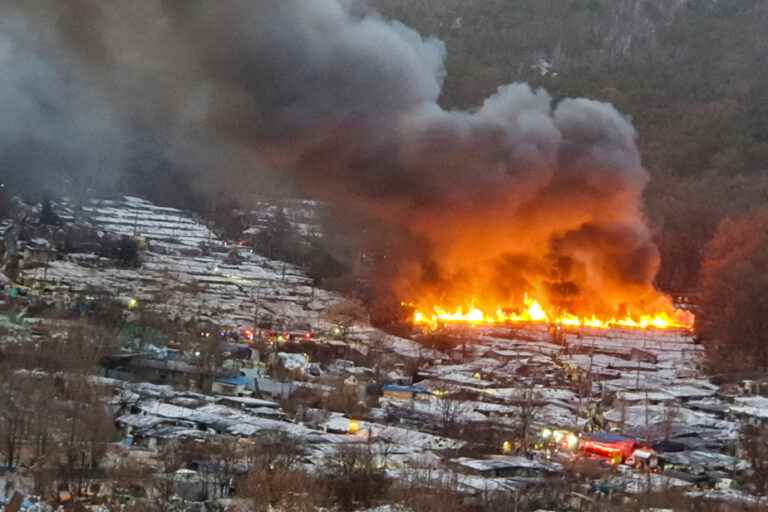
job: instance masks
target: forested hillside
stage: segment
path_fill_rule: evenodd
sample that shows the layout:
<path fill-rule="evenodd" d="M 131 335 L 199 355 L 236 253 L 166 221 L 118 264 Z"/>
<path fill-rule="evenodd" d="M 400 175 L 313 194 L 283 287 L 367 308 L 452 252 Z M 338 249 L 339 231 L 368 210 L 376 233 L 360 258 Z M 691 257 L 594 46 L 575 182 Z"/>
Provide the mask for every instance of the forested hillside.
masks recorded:
<path fill-rule="evenodd" d="M 442 103 L 448 107 L 473 107 L 502 83 L 525 81 L 547 88 L 555 97 L 584 96 L 612 102 L 632 118 L 639 133 L 645 165 L 655 177 L 648 191 L 648 212 L 657 229 L 664 265 L 658 281 L 665 288 L 679 290 L 695 287 L 700 256 L 721 218 L 764 204 L 768 194 L 764 176 L 768 168 L 768 5 L 760 0 L 400 0 L 372 0 L 381 12 L 444 40 L 448 48 L 447 76 Z"/>

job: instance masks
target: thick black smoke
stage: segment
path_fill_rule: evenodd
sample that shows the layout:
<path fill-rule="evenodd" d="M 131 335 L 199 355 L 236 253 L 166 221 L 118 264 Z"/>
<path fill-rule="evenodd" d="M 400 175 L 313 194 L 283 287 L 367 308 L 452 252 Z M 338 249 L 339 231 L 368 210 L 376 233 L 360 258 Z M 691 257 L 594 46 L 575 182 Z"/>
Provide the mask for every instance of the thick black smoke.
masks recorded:
<path fill-rule="evenodd" d="M 6 0 L 0 8 L 0 166 L 13 179 L 31 170 L 50 181 L 97 182 L 120 174 L 146 157 L 202 172 L 209 182 L 254 182 L 266 175 L 289 176 L 307 194 L 323 198 L 357 216 L 369 216 L 427 244 L 428 255 L 403 255 L 402 282 L 418 283 L 428 259 L 443 282 L 467 282 L 465 293 L 485 292 L 504 263 L 521 255 L 535 263 L 518 268 L 526 287 L 571 290 L 573 295 L 632 287 L 632 295 L 648 293 L 658 258 L 641 213 L 641 193 L 648 179 L 638 157 L 633 126 L 608 104 L 573 98 L 554 105 L 547 93 L 521 84 L 505 86 L 474 112 L 445 111 L 438 104 L 444 73 L 445 46 L 437 39 L 424 37 L 396 21 L 385 20 L 358 3 L 341 0 L 144 0 L 140 2 L 106 2 L 95 0 Z"/>

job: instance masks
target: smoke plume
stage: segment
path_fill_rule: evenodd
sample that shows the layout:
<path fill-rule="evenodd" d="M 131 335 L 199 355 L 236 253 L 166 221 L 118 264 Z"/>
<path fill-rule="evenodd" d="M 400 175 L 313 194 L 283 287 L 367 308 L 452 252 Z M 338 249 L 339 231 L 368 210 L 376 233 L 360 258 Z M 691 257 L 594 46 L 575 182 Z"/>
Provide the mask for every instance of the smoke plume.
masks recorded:
<path fill-rule="evenodd" d="M 235 180 L 246 183 L 270 174 L 289 177 L 308 195 L 323 199 L 357 217 L 375 219 L 406 240 L 419 240 L 419 251 L 394 251 L 398 274 L 393 283 L 401 297 L 463 303 L 470 296 L 498 303 L 519 301 L 524 293 L 534 291 L 552 303 L 575 310 L 608 311 L 657 299 L 651 284 L 659 259 L 641 212 L 641 197 L 648 178 L 639 158 L 633 126 L 610 105 L 580 98 L 555 102 L 546 92 L 521 84 L 503 86 L 474 111 L 447 111 L 439 105 L 446 49 L 440 40 L 422 35 L 396 21 L 384 19 L 358 2 L 339 0 L 145 0 L 141 2 L 104 2 L 96 0 L 6 0 L 0 10 L 0 163 L 6 173 L 36 172 L 43 182 L 117 179 L 121 171 L 143 158 L 165 159 L 183 168 L 203 170 L 210 181 Z"/>

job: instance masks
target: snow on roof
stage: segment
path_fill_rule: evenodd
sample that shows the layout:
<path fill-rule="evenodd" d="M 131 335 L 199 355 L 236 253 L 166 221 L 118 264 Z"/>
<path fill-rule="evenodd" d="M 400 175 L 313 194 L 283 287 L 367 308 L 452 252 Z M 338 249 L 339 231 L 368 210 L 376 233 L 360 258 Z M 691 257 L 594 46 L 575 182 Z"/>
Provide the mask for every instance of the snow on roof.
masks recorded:
<path fill-rule="evenodd" d="M 687 496 L 694 498 L 701 498 L 712 501 L 742 504 L 753 506 L 764 502 L 764 498 L 754 496 L 738 490 L 730 489 L 710 489 L 712 490 L 700 491 L 694 491 L 686 493 Z"/>
<path fill-rule="evenodd" d="M 636 495 L 651 491 L 663 491 L 675 488 L 683 488 L 692 486 L 691 482 L 661 474 L 647 473 L 628 472 L 621 475 L 609 478 L 608 482 L 617 488 L 628 494 L 632 494 Z"/>
<path fill-rule="evenodd" d="M 386 334 L 382 331 L 371 329 L 363 334 L 371 339 L 378 337 L 382 339 L 385 348 L 399 355 L 413 359 L 422 357 L 434 360 L 445 357 L 445 355 L 438 351 L 429 349 L 425 349 L 422 345 L 412 340 L 391 335 Z"/>
<path fill-rule="evenodd" d="M 714 396 L 716 394 L 717 390 L 710 387 L 705 388 L 695 385 L 682 383 L 680 384 L 675 384 L 664 387 L 663 391 L 679 399 L 692 398 L 702 398 Z"/>
<path fill-rule="evenodd" d="M 616 393 L 616 398 L 621 401 L 628 402 L 636 402 L 651 401 L 660 402 L 677 400 L 674 396 L 663 391 L 651 391 L 647 392 L 635 391 L 624 391 Z"/>
<path fill-rule="evenodd" d="M 570 409 L 556 404 L 550 403 L 535 411 L 533 418 L 533 423 L 539 425 L 566 428 L 582 427 L 588 421 L 575 415 Z"/>
<path fill-rule="evenodd" d="M 219 402 L 230 402 L 239 404 L 249 408 L 280 408 L 279 404 L 273 401 L 266 400 L 249 397 L 216 396 L 215 400 Z"/>
<path fill-rule="evenodd" d="M 125 386 L 131 390 L 144 396 L 163 398 L 169 398 L 179 395 L 170 385 L 160 385 L 142 382 L 143 383 L 125 383 Z"/>
<path fill-rule="evenodd" d="M 671 463 L 690 466 L 698 466 L 707 469 L 734 469 L 738 471 L 748 470 L 751 466 L 749 462 L 738 458 L 715 452 L 699 451 L 684 451 L 682 452 L 670 452 L 664 454 L 664 459 Z"/>
<path fill-rule="evenodd" d="M 439 469 L 430 469 L 427 474 L 421 474 L 421 472 L 408 469 L 388 469 L 387 474 L 390 478 L 404 481 L 415 480 L 421 483 L 426 479 L 435 486 L 439 487 L 442 483 L 456 485 L 461 491 L 472 493 L 480 493 L 498 491 L 516 491 L 525 487 L 514 479 L 508 478 L 486 478 L 482 476 L 474 475 Z"/>
<path fill-rule="evenodd" d="M 168 422 L 168 418 L 163 418 L 149 414 L 129 414 L 118 417 L 115 421 L 119 424 L 127 427 L 129 426 L 138 429 L 147 429 Z"/>
<path fill-rule="evenodd" d="M 445 403 L 445 398 L 429 397 L 429 399 L 421 400 L 402 400 L 382 398 L 379 403 L 384 407 L 389 406 L 396 408 L 404 409 L 435 418 L 440 418 L 444 415 Z M 488 419 L 484 414 L 475 411 L 474 407 L 477 402 L 456 400 L 452 402 L 450 406 L 452 410 L 451 414 L 455 416 L 455 420 L 459 423 L 482 422 Z"/>
<path fill-rule="evenodd" d="M 734 399 L 734 404 L 729 407 L 729 411 L 734 414 L 749 416 L 761 419 L 768 419 L 768 397 L 758 396 L 751 396 L 747 397 L 738 397 Z"/>
<path fill-rule="evenodd" d="M 730 404 L 720 398 L 712 397 L 708 397 L 697 400 L 693 400 L 686 402 L 686 407 L 697 410 L 702 410 L 706 412 L 717 413 L 725 413 L 729 408 Z"/>
<path fill-rule="evenodd" d="M 411 512 L 412 509 L 399 505 L 395 504 L 393 505 L 385 505 L 358 511 L 359 512 Z"/>
<path fill-rule="evenodd" d="M 481 371 L 485 371 L 506 365 L 507 363 L 498 359 L 488 358 L 479 358 L 469 362 L 461 364 L 451 364 L 434 366 L 423 371 L 426 374 L 440 376 L 455 373 L 473 373 Z"/>
<path fill-rule="evenodd" d="M 300 386 L 295 382 L 282 382 L 266 377 L 258 377 L 257 380 L 258 389 L 260 393 L 264 393 L 276 397 L 288 397 Z M 301 382 L 302 386 L 306 386 L 308 383 Z"/>
<path fill-rule="evenodd" d="M 146 414 L 171 419 L 188 419 L 195 415 L 195 410 L 188 408 L 160 402 L 156 401 L 148 401 L 140 404 L 138 408 Z"/>
<path fill-rule="evenodd" d="M 352 424 L 353 420 L 340 415 L 333 415 L 326 421 L 320 425 L 320 428 L 326 429 L 330 431 L 346 433 L 350 431 L 350 425 Z M 359 425 L 359 423 L 355 422 Z"/>
<path fill-rule="evenodd" d="M 591 356 L 587 354 L 574 354 L 560 359 L 563 364 L 569 364 L 583 369 L 587 369 L 591 368 L 595 370 L 604 368 L 611 369 L 618 369 L 630 371 L 639 369 L 654 371 L 657 369 L 656 365 L 649 363 L 630 361 L 617 357 L 601 354 L 595 354 Z"/>
<path fill-rule="evenodd" d="M 523 349 L 519 350 L 501 349 L 493 349 L 492 353 L 498 356 L 510 358 L 521 359 L 528 357 L 528 356 L 537 355 L 535 351 Z"/>
<path fill-rule="evenodd" d="M 485 459 L 476 459 L 464 457 L 452 459 L 452 463 L 477 471 L 482 472 L 509 469 L 525 469 L 545 473 L 562 472 L 562 465 L 554 463 L 546 463 L 530 459 L 520 456 L 503 456 L 500 455 Z"/>
<path fill-rule="evenodd" d="M 637 374 L 634 372 L 618 372 L 618 377 L 600 383 L 607 391 L 636 391 L 641 392 L 650 391 L 658 391 L 677 382 L 678 377 L 675 372 L 668 374 L 662 371 L 654 372 L 641 372 Z"/>
<path fill-rule="evenodd" d="M 103 290 L 119 298 L 138 297 L 162 312 L 188 320 L 193 317 L 235 327 L 252 324 L 254 295 L 258 295 L 260 314 L 292 319 L 319 321 L 322 311 L 331 304 L 341 300 L 340 295 L 313 287 L 311 279 L 298 267 L 243 251 L 241 265 L 227 264 L 226 243 L 220 240 L 204 225 L 191 216 L 175 209 L 158 207 L 135 198 L 124 198 L 116 201 L 95 201 L 85 207 L 85 212 L 99 230 L 119 235 L 138 236 L 150 241 L 147 251 L 142 254 L 142 267 L 138 270 L 113 268 L 109 259 L 98 259 L 98 266 L 85 255 L 69 255 L 63 259 L 49 262 L 47 271 L 42 268 L 22 270 L 22 278 L 31 283 L 46 281 L 46 290 L 78 293 L 93 289 Z M 152 305 L 152 297 L 161 292 L 169 296 L 162 304 Z M 203 254 L 199 244 L 212 245 L 220 249 Z"/>
<path fill-rule="evenodd" d="M 479 401 L 474 403 L 474 410 L 475 410 L 484 414 L 513 414 L 519 412 L 519 408 L 517 407 L 499 404 L 488 402 L 483 402 Z"/>
<path fill-rule="evenodd" d="M 396 426 L 379 424 L 358 420 L 354 420 L 359 430 L 352 437 L 365 441 L 369 438 L 383 440 L 410 448 L 417 451 L 428 450 L 456 449 L 464 445 L 464 442 Z M 336 432 L 349 432 L 351 419 L 335 414 L 320 426 Z"/>
<path fill-rule="evenodd" d="M 287 370 L 301 370 L 307 367 L 308 362 L 307 358 L 304 354 L 290 353 L 281 352 L 277 354 L 278 359 L 282 362 L 283 367 Z"/>
<path fill-rule="evenodd" d="M 493 381 L 484 380 L 480 378 L 476 378 L 475 375 L 459 372 L 454 372 L 452 373 L 442 374 L 436 377 L 436 380 L 441 380 L 449 383 L 462 384 L 470 387 L 487 388 L 494 385 Z"/>
<path fill-rule="evenodd" d="M 172 439 L 184 437 L 189 438 L 198 438 L 196 439 L 212 437 L 214 434 L 204 431 L 198 429 L 179 426 L 160 426 L 148 429 L 143 432 L 144 435 L 159 438 Z"/>
<path fill-rule="evenodd" d="M 662 427 L 667 424 L 675 431 L 680 433 L 687 432 L 730 437 L 734 437 L 738 427 L 733 422 L 719 419 L 711 414 L 682 407 L 673 407 L 668 404 L 649 405 L 632 405 L 624 408 L 623 419 L 621 407 L 608 410 L 603 416 L 606 421 L 623 424 L 626 431 L 642 432 L 649 427 Z"/>
<path fill-rule="evenodd" d="M 568 389 L 544 387 L 531 390 L 536 398 L 547 401 L 554 400 L 558 400 L 566 402 L 572 401 L 576 399 L 575 393 Z M 482 393 L 487 394 L 501 400 L 514 400 L 518 399 L 527 392 L 531 391 L 530 387 L 516 387 L 514 388 L 495 388 L 483 389 Z"/>

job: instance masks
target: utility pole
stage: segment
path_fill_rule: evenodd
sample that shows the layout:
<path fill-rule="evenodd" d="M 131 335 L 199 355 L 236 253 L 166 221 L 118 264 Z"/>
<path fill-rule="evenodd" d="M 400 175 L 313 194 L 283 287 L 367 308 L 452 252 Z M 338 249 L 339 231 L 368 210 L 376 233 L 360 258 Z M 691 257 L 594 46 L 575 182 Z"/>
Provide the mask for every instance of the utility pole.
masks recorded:
<path fill-rule="evenodd" d="M 258 332 L 258 341 L 261 342 L 261 330 L 259 326 L 259 318 L 260 296 L 260 289 L 257 285 L 255 288 L 254 309 L 254 338 L 256 338 Z"/>
<path fill-rule="evenodd" d="M 47 276 L 50 259 L 50 248 L 46 248 L 46 258 L 43 275 L 43 290 L 45 290 L 47 283 Z"/>

